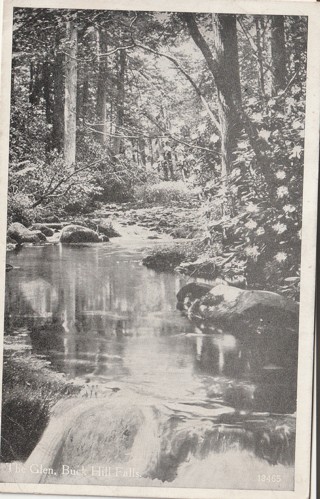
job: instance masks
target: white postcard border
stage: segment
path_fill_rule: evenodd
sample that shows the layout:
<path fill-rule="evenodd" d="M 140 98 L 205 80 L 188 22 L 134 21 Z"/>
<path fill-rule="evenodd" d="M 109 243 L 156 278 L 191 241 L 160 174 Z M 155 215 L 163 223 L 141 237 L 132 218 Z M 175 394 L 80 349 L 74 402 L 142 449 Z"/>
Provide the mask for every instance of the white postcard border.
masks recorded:
<path fill-rule="evenodd" d="M 90 9 L 154 11 L 208 12 L 223 13 L 308 16 L 308 64 L 306 109 L 303 210 L 301 286 L 298 371 L 295 483 L 295 491 L 281 491 L 179 488 L 161 487 L 134 487 L 112 486 L 0 483 L 0 492 L 50 494 L 60 494 L 128 497 L 214 499 L 256 499 L 258 494 L 260 499 L 308 499 L 310 486 L 311 432 L 314 325 L 316 245 L 318 182 L 320 85 L 320 60 L 318 52 L 318 38 L 320 31 L 320 5 L 312 2 L 270 2 L 255 0 L 118 0 L 116 6 L 113 0 L 91 0 Z M 4 298 L 6 239 L 6 215 L 7 175 L 9 148 L 10 91 L 11 79 L 12 13 L 14 7 L 53 8 L 67 8 L 88 9 L 88 0 L 4 0 L 3 16 L 1 98 L 2 120 L 0 131 L 1 162 L 0 179 L 1 216 L 0 221 L 0 258 L 2 263 L 0 273 L 0 291 L 1 297 L 0 320 L 3 329 L 4 319 Z M 0 341 L 1 369 L 2 373 L 3 333 Z"/>

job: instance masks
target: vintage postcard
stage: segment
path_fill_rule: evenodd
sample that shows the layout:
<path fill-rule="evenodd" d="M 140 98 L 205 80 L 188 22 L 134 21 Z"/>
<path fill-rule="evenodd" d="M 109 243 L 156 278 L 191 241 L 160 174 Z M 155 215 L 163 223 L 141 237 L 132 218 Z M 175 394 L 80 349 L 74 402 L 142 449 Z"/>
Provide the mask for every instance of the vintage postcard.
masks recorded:
<path fill-rule="evenodd" d="M 307 499 L 310 488 L 310 473 L 319 125 L 319 59 L 320 5 L 310 2 L 131 0 L 5 0 L 3 18 L 1 104 L 1 316 L 2 374 L 0 492 L 163 498 Z"/>

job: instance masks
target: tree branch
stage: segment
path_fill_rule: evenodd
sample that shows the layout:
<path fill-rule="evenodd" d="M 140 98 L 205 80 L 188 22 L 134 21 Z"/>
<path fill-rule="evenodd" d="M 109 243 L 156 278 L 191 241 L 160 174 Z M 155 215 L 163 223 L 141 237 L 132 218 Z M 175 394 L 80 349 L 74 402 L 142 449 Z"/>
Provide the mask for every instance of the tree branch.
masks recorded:
<path fill-rule="evenodd" d="M 257 46 L 252 36 L 247 31 L 242 21 L 239 17 L 237 17 L 237 21 L 243 33 L 246 37 L 252 49 L 254 57 L 259 61 L 258 47 Z M 265 75 L 267 71 L 270 71 L 273 75 L 273 68 L 265 61 L 266 70 L 264 72 Z"/>
<path fill-rule="evenodd" d="M 165 137 L 169 138 L 176 142 L 186 146 L 190 148 L 192 148 L 209 152 L 214 155 L 218 158 L 220 159 L 220 154 L 216 151 L 215 150 L 200 146 L 194 145 L 195 144 L 190 144 L 182 140 L 177 138 L 171 134 L 161 127 L 161 126 L 156 119 L 151 116 L 147 111 L 142 112 L 153 124 L 159 128 L 159 130 L 163 131 L 167 135 Z"/>
<path fill-rule="evenodd" d="M 59 180 L 50 190 L 45 190 L 45 192 L 41 194 L 38 200 L 30 206 L 27 208 L 31 209 L 36 207 L 40 205 L 46 198 L 51 197 L 56 192 L 59 187 L 76 175 L 81 172 L 92 167 L 96 166 L 103 161 L 109 158 L 108 157 L 107 155 L 106 157 L 102 158 L 82 167 L 78 169 L 73 171 L 73 172 Z M 52 178 L 49 184 L 50 186 L 52 183 Z"/>
<path fill-rule="evenodd" d="M 185 146 L 189 148 L 196 149 L 208 152 L 216 156 L 216 158 L 220 158 L 220 154 L 215 150 L 193 144 L 187 142 L 177 138 L 169 132 L 159 125 L 156 119 L 151 116 L 147 111 L 143 111 L 143 114 L 156 126 L 165 134 L 163 135 L 152 135 L 137 131 L 138 135 L 134 135 L 114 134 L 108 132 L 98 131 L 91 127 L 96 126 L 100 124 L 91 124 L 91 126 L 86 125 L 87 129 L 96 133 L 112 137 L 128 139 L 138 139 L 142 138 L 152 139 L 161 138 L 166 139 L 170 139 Z M 124 128 L 123 126 L 118 128 Z"/>
<path fill-rule="evenodd" d="M 202 53 L 206 61 L 210 71 L 214 78 L 217 88 L 222 88 L 225 84 L 223 77 L 220 73 L 219 64 L 215 59 L 210 48 L 201 33 L 196 22 L 194 14 L 188 13 L 184 13 L 180 15 L 186 23 L 188 27 L 190 33 L 194 41 Z"/>
<path fill-rule="evenodd" d="M 200 89 L 195 82 L 191 77 L 175 58 L 164 53 L 157 51 L 139 43 L 135 43 L 135 46 L 142 49 L 154 54 L 154 55 L 166 58 L 176 66 L 178 70 L 182 73 L 192 86 L 199 97 L 207 112 L 211 120 L 220 135 L 220 125 L 214 113 L 209 104 L 206 100 L 203 94 Z"/>

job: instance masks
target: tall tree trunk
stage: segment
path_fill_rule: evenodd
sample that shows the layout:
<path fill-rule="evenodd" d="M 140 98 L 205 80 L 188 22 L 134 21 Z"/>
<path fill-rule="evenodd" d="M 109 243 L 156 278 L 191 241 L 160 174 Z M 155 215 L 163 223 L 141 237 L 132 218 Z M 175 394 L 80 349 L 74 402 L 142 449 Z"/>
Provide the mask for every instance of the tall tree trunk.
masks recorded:
<path fill-rule="evenodd" d="M 263 33 L 263 20 L 259 19 L 259 17 L 255 16 L 256 38 L 257 52 L 259 68 L 259 82 L 260 96 L 263 101 L 265 100 L 265 79 L 263 61 L 263 52 L 261 36 L 261 30 Z"/>
<path fill-rule="evenodd" d="M 76 102 L 76 125 L 78 130 L 82 120 L 81 120 L 83 113 L 83 89 L 84 81 L 86 78 L 88 71 L 88 69 L 87 64 L 83 64 L 82 66 L 81 77 L 79 73 L 77 79 Z M 77 45 L 79 46 L 83 44 L 84 43 L 83 34 L 82 32 L 78 32 L 77 35 Z"/>
<path fill-rule="evenodd" d="M 99 37 L 98 58 L 99 62 L 98 75 L 98 81 L 96 99 L 96 117 L 97 121 L 96 130 L 97 131 L 96 136 L 97 140 L 102 144 L 106 144 L 107 134 L 106 112 L 107 106 L 107 81 L 108 71 L 107 56 L 100 57 L 101 54 L 107 53 L 107 41 L 108 43 L 107 30 L 103 28 L 99 30 Z"/>
<path fill-rule="evenodd" d="M 64 129 L 64 71 L 63 73 L 64 65 L 64 57 L 62 53 L 58 51 L 56 55 L 54 64 L 53 69 L 53 83 L 54 87 L 53 91 L 54 95 L 53 106 L 53 116 L 52 139 L 52 148 L 57 150 L 59 152 L 63 151 Z"/>
<path fill-rule="evenodd" d="M 173 163 L 173 155 L 171 151 L 170 150 L 167 154 L 168 162 L 168 166 L 171 180 L 175 180 L 174 168 Z"/>
<path fill-rule="evenodd" d="M 150 163 L 150 167 L 153 168 L 154 162 L 154 155 L 153 140 L 151 137 L 148 142 L 149 142 L 149 153 Z"/>
<path fill-rule="evenodd" d="M 45 103 L 45 108 L 46 120 L 47 124 L 52 125 L 53 119 L 53 107 L 51 85 L 51 65 L 49 61 L 45 60 L 43 64 L 42 71 L 43 92 Z M 46 151 L 49 152 L 52 150 L 52 133 L 49 133 L 47 137 L 46 144 Z"/>
<path fill-rule="evenodd" d="M 64 127 L 64 56 L 60 48 L 61 33 L 57 33 L 55 41 L 55 56 L 52 70 L 53 82 L 53 101 L 52 124 L 52 137 L 51 141 L 52 145 L 52 149 L 56 149 L 60 153 L 63 149 Z"/>
<path fill-rule="evenodd" d="M 67 52 L 65 64 L 65 94 L 64 117 L 64 157 L 66 164 L 70 166 L 75 163 L 76 155 L 76 116 L 77 94 L 77 29 L 75 23 L 72 21 L 67 21 L 67 38 L 69 42 Z"/>
<path fill-rule="evenodd" d="M 12 58 L 11 75 L 11 105 L 13 106 L 16 100 L 15 91 L 15 75 L 17 66 L 17 62 L 16 58 Z"/>
<path fill-rule="evenodd" d="M 140 138 L 138 143 L 139 149 L 139 153 L 141 161 L 141 163 L 145 168 L 146 164 L 146 145 L 145 140 L 144 138 Z"/>
<path fill-rule="evenodd" d="M 88 72 L 84 77 L 83 85 L 82 90 L 82 98 L 81 102 L 82 116 L 83 120 L 86 120 L 88 112 L 89 102 L 89 79 Z"/>
<path fill-rule="evenodd" d="M 242 127 L 239 120 L 239 116 L 234 111 L 235 107 L 241 107 L 241 93 L 239 69 L 237 37 L 236 22 L 236 16 L 232 15 L 220 15 L 212 14 L 212 23 L 214 39 L 214 52 L 221 81 L 216 82 L 217 86 L 219 118 L 221 137 L 221 169 L 222 181 L 226 186 L 228 182 L 228 177 L 232 169 L 233 157 L 238 137 Z"/>
<path fill-rule="evenodd" d="M 50 64 L 48 60 L 46 60 L 43 64 L 42 71 L 43 91 L 44 95 L 45 105 L 46 120 L 48 124 L 52 124 L 52 111 L 51 88 L 51 68 Z"/>
<path fill-rule="evenodd" d="M 125 83 L 126 61 L 126 51 L 121 49 L 119 57 L 119 65 L 117 81 L 117 98 L 116 121 L 116 125 L 115 134 L 120 136 L 123 132 L 122 127 L 124 123 L 124 115 L 125 93 Z M 114 145 L 114 155 L 120 154 L 122 146 L 121 142 L 121 138 L 115 136 Z"/>
<path fill-rule="evenodd" d="M 32 62 L 30 64 L 30 69 L 29 92 L 29 100 L 30 104 L 34 105 L 38 105 L 40 101 L 42 86 L 43 81 L 42 80 L 42 76 L 41 71 L 40 64 Z"/>
<path fill-rule="evenodd" d="M 279 90 L 283 90 L 286 85 L 287 76 L 286 67 L 286 51 L 284 29 L 284 16 L 272 16 L 272 24 L 271 49 L 272 55 L 273 77 L 273 93 L 277 94 Z"/>

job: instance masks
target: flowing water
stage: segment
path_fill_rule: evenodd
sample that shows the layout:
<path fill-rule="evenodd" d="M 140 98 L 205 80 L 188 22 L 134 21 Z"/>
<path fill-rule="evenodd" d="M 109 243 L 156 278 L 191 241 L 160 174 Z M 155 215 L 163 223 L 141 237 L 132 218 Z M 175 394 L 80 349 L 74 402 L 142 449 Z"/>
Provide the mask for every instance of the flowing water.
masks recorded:
<path fill-rule="evenodd" d="M 9 252 L 7 262 L 15 268 L 7 274 L 5 332 L 16 337 L 24 344 L 24 355 L 38 356 L 46 361 L 54 371 L 65 374 L 68 379 L 83 386 L 81 397 L 60 402 L 54 410 L 49 425 L 40 442 L 28 460 L 29 481 L 131 485 L 153 485 L 189 487 L 292 489 L 294 477 L 296 378 L 296 349 L 293 341 L 279 330 L 278 336 L 261 335 L 250 332 L 240 338 L 232 331 L 201 330 L 176 309 L 176 293 L 187 282 L 186 278 L 170 273 L 158 273 L 141 266 L 143 244 L 122 238 L 109 243 L 86 245 L 56 245 L 25 247 L 21 252 Z M 55 471 L 47 476 L 39 469 L 40 463 Z"/>

